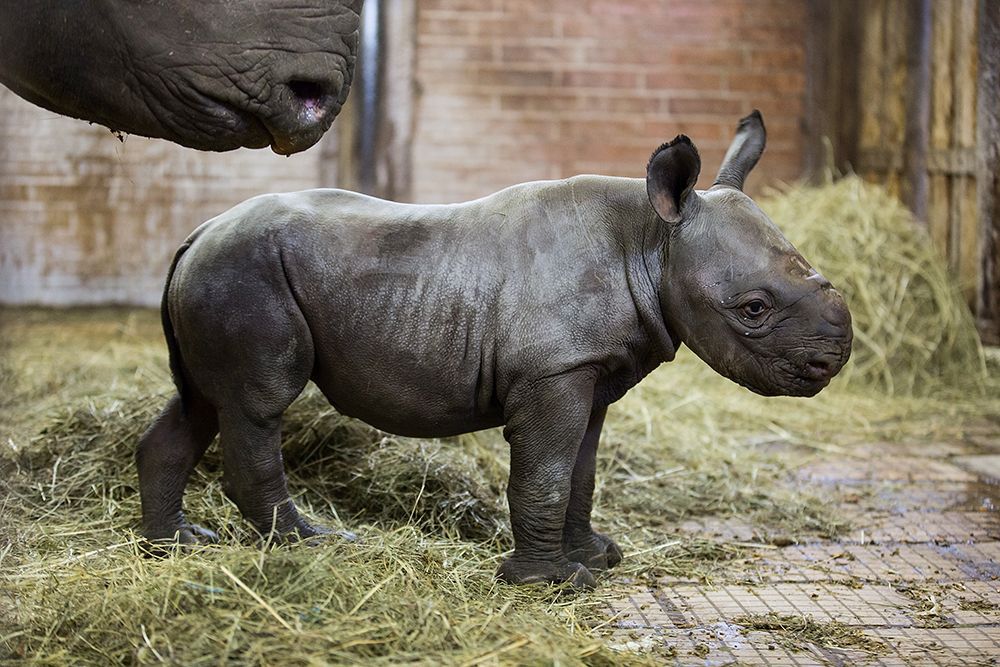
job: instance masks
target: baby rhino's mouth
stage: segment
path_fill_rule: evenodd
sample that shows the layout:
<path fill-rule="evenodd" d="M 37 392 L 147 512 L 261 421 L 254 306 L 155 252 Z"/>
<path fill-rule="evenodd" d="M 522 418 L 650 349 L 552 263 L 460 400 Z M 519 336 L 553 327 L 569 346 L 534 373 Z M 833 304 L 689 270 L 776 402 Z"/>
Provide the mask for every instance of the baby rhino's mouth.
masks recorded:
<path fill-rule="evenodd" d="M 817 357 L 806 362 L 802 374 L 804 378 L 815 381 L 829 381 L 839 369 L 834 367 L 830 361 L 821 357 Z"/>
<path fill-rule="evenodd" d="M 839 351 L 819 353 L 808 358 L 803 364 L 797 376 L 816 389 L 813 394 L 828 385 L 833 377 L 841 370 L 849 357 L 851 348 L 848 342 Z"/>

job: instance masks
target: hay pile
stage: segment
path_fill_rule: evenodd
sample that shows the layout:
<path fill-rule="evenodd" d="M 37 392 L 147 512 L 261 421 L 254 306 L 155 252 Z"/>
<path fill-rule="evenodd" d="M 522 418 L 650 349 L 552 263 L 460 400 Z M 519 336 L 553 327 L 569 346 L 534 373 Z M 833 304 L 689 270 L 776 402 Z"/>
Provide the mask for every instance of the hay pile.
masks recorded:
<path fill-rule="evenodd" d="M 165 400 L 170 386 L 154 312 L 103 311 L 62 315 L 32 312 L 3 313 L 21 324 L 6 327 L 7 365 L 18 379 L 1 427 L 12 436 L 0 459 L 7 485 L 0 512 L 0 659 L 31 657 L 42 663 L 102 664 L 122 662 L 216 663 L 227 658 L 249 664 L 382 663 L 406 661 L 453 664 L 630 664 L 657 659 L 615 653 L 604 643 L 614 624 L 604 616 L 604 601 L 630 584 L 669 575 L 698 581 L 731 576 L 753 558 L 755 546 L 732 535 L 676 532 L 685 520 L 736 517 L 753 525 L 755 544 L 836 535 L 846 527 L 826 489 L 804 489 L 794 480 L 794 466 L 817 450 L 843 451 L 849 444 L 933 433 L 950 438 L 966 416 L 997 409 L 995 398 L 960 393 L 957 380 L 981 373 L 981 358 L 950 286 L 923 286 L 937 270 L 894 243 L 893 262 L 866 267 L 863 280 L 839 263 L 869 256 L 860 250 L 901 218 L 897 209 L 868 188 L 850 180 L 818 191 L 798 189 L 765 204 L 783 226 L 808 257 L 843 289 L 854 311 L 859 340 L 848 382 L 839 380 L 817 400 L 762 399 L 719 377 L 686 351 L 654 373 L 610 411 L 600 451 L 595 523 L 618 540 L 627 558 L 596 594 L 568 595 L 554 589 L 509 587 L 491 577 L 511 541 L 504 496 L 507 472 L 506 446 L 496 430 L 443 440 L 408 439 L 385 434 L 336 414 L 312 388 L 290 409 L 285 422 L 285 453 L 291 488 L 303 513 L 321 524 L 358 534 L 355 541 L 335 539 L 319 546 L 260 545 L 220 490 L 218 453 L 210 449 L 185 498 L 189 518 L 221 532 L 221 544 L 154 561 L 140 556 L 133 531 L 139 511 L 132 457 L 136 440 Z M 813 223 L 799 212 L 838 213 L 829 201 L 856 198 L 840 218 Z M 930 383 L 951 388 L 946 399 L 905 397 Z M 890 213 L 876 215 L 869 195 Z M 926 325 L 927 312 L 938 318 L 938 328 Z"/>

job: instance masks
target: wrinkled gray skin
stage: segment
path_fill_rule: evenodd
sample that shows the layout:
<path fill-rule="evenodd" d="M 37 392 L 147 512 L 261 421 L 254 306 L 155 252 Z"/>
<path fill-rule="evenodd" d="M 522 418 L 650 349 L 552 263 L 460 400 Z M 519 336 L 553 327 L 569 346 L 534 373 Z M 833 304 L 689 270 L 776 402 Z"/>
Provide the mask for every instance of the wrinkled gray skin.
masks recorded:
<path fill-rule="evenodd" d="M 166 139 L 191 148 L 215 151 L 270 146 L 276 153 L 291 154 L 314 145 L 329 127 L 346 99 L 354 70 L 361 0 L 259 0 L 255 2 L 212 0 L 185 2 L 174 0 L 35 0 L 20 2 L 0 1 L 0 82 L 27 100 L 58 113 L 94 122 L 127 133 Z"/>
<path fill-rule="evenodd" d="M 683 135 L 659 148 L 649 163 L 647 180 L 592 176 L 518 185 L 477 201 L 453 205 L 402 205 L 334 189 L 256 197 L 204 224 L 181 246 L 168 278 L 162 311 L 178 393 L 141 440 L 137 454 L 146 538 L 184 543 L 212 539 L 212 532 L 186 522 L 180 503 L 187 478 L 217 431 L 221 437 L 225 492 L 260 532 L 305 537 L 321 532 L 300 517 L 288 495 L 280 450 L 280 416 L 311 378 L 338 410 L 391 433 L 436 438 L 503 425 L 511 456 L 508 497 L 516 549 L 497 574 L 507 582 L 571 582 L 584 588 L 596 584 L 591 571 L 614 566 L 622 551 L 590 524 L 596 450 L 606 408 L 685 343 L 717 371 L 760 394 L 812 396 L 828 384 L 849 357 L 852 336 L 849 312 L 842 297 L 798 253 L 740 187 L 764 146 L 764 126 L 757 112 L 743 120 L 715 186 L 704 192 L 693 191 L 701 164 L 693 144 Z"/>

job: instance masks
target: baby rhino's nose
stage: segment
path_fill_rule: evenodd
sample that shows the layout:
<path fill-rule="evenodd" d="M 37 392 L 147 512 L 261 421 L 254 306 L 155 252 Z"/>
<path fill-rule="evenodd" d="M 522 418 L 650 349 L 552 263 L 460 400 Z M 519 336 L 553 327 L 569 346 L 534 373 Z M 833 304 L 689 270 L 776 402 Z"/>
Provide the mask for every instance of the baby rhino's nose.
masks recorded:
<path fill-rule="evenodd" d="M 828 323 L 834 327 L 847 330 L 847 334 L 851 334 L 851 316 L 846 303 L 842 296 L 835 290 L 831 288 L 825 291 L 826 306 L 823 310 L 823 317 Z"/>

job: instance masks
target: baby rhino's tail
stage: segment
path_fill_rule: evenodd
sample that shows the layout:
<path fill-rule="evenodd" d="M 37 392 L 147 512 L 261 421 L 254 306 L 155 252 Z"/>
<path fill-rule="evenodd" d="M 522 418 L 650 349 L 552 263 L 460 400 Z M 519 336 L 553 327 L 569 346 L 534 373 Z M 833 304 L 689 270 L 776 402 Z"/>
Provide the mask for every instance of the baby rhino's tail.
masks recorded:
<path fill-rule="evenodd" d="M 162 294 L 160 311 L 163 330 L 168 349 L 169 363 L 173 381 L 177 390 L 181 405 L 186 411 L 192 400 L 202 398 L 193 385 L 184 363 L 170 312 L 170 291 L 178 268 L 184 255 L 194 244 L 211 222 L 211 220 L 198 228 L 188 236 L 176 252 L 168 270 Z"/>
<path fill-rule="evenodd" d="M 188 238 L 175 254 L 167 274 L 161 301 L 161 320 L 169 356 L 169 364 L 173 380 L 182 404 L 186 402 L 188 391 L 187 382 L 179 345 L 174 330 L 169 309 L 169 293 L 176 269 L 183 255 L 191 246 L 194 238 Z"/>

